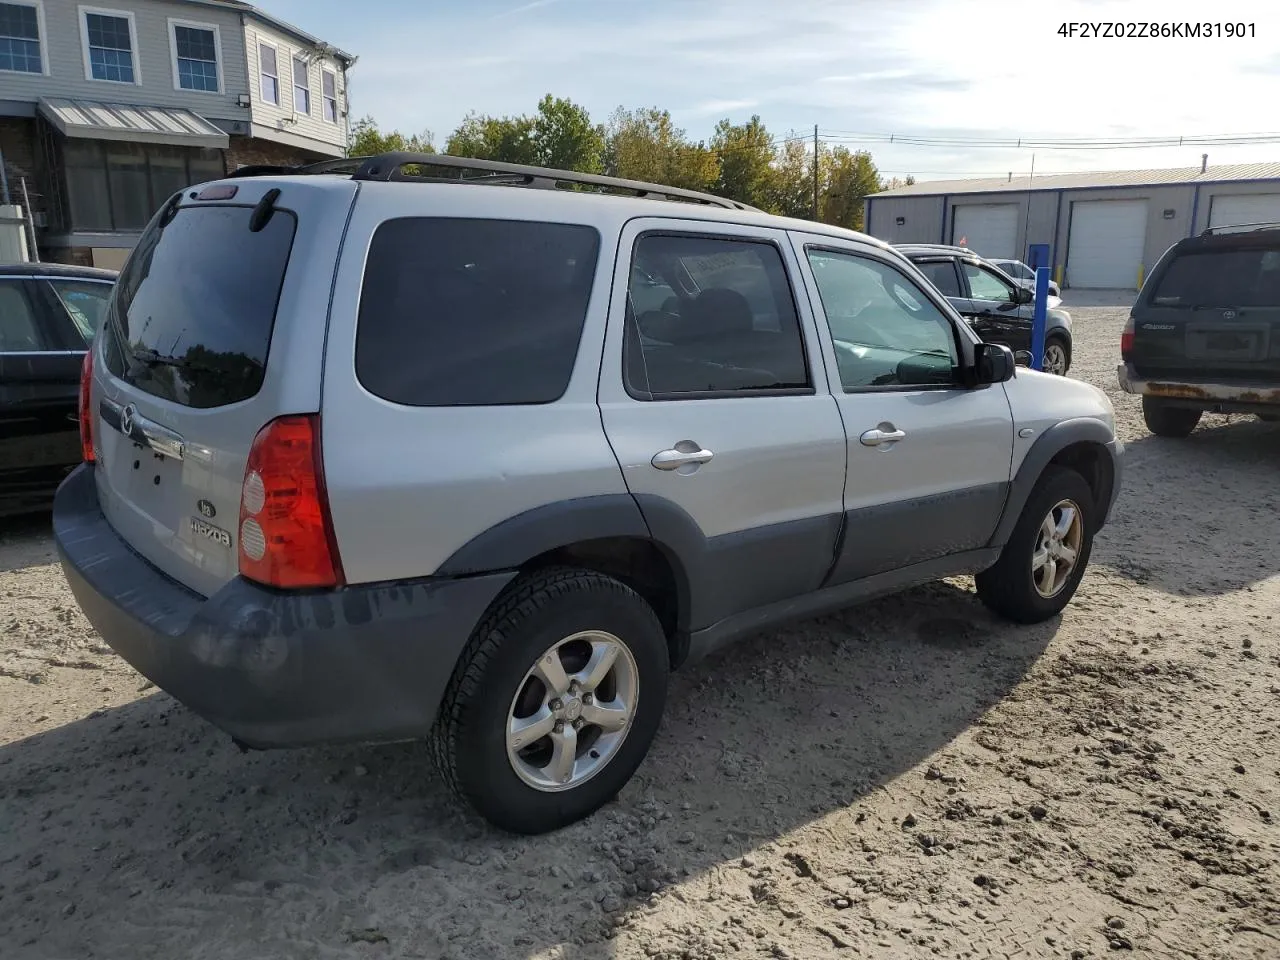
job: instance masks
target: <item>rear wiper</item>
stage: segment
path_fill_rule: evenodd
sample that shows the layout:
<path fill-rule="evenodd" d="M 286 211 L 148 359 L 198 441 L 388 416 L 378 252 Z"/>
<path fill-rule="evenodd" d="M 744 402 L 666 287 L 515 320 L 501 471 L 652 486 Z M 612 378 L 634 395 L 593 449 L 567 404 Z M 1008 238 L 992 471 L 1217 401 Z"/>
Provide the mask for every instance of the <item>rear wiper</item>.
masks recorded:
<path fill-rule="evenodd" d="M 219 373 L 213 366 L 184 358 L 164 355 L 152 348 L 133 350 L 130 355 L 139 362 L 149 367 L 164 366 L 169 366 L 177 369 L 199 371 L 210 373 Z"/>

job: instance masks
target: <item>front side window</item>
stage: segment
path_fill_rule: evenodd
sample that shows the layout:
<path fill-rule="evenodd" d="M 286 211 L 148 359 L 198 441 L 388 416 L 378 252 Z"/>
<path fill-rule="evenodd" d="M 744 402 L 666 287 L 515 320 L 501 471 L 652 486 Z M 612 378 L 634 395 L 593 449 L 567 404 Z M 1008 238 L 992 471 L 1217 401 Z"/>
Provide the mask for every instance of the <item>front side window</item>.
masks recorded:
<path fill-rule="evenodd" d="M 797 311 L 781 254 L 772 243 L 749 240 L 658 234 L 643 236 L 636 242 L 630 280 L 623 361 L 626 389 L 639 400 L 672 399 L 710 393 L 797 390 L 811 387 Z"/>
<path fill-rule="evenodd" d="M 963 267 L 970 289 L 970 296 L 975 299 L 999 302 L 1015 302 L 1015 292 L 1013 286 L 990 270 L 977 264 L 965 263 Z"/>
<path fill-rule="evenodd" d="M 6 2 L 0 4 L 0 71 L 7 71 L 38 74 L 43 71 L 38 9 L 34 4 Z"/>
<path fill-rule="evenodd" d="M 292 63 L 295 112 L 306 114 L 311 113 L 308 64 L 303 60 L 294 56 Z"/>
<path fill-rule="evenodd" d="M 216 93 L 219 89 L 219 63 L 217 31 L 213 28 L 175 23 L 173 27 L 173 41 L 177 75 L 177 84 L 180 89 Z"/>
<path fill-rule="evenodd" d="M 86 10 L 83 15 L 90 75 L 94 80 L 125 83 L 136 83 L 136 74 L 131 18 L 125 14 L 90 12 Z"/>
<path fill-rule="evenodd" d="M 63 279 L 53 279 L 47 281 L 72 320 L 77 330 L 87 344 L 93 340 L 112 292 L 113 285 L 105 282 Z"/>
<path fill-rule="evenodd" d="M 576 359 L 599 256 L 600 235 L 593 227 L 572 224 L 459 218 L 407 217 L 385 221 L 376 229 L 367 254 L 358 318 L 355 352 L 356 377 L 367 390 L 390 402 L 419 407 L 540 404 L 557 401 L 567 389 Z"/>
<path fill-rule="evenodd" d="M 835 251 L 812 248 L 807 253 L 835 348 L 841 381 L 846 392 L 871 388 L 954 384 L 957 380 L 959 356 L 952 323 L 913 282 L 893 267 L 875 259 Z"/>
<path fill-rule="evenodd" d="M 49 350 L 51 346 L 39 322 L 22 281 L 0 280 L 0 353 L 25 353 Z"/>
<path fill-rule="evenodd" d="M 280 102 L 280 92 L 277 53 L 275 47 L 259 43 L 260 74 L 260 92 L 262 100 L 267 103 L 278 106 Z"/>
<path fill-rule="evenodd" d="M 338 118 L 338 109 L 336 87 L 336 75 L 329 71 L 322 71 L 322 86 L 324 118 L 326 122 L 336 123 Z"/>

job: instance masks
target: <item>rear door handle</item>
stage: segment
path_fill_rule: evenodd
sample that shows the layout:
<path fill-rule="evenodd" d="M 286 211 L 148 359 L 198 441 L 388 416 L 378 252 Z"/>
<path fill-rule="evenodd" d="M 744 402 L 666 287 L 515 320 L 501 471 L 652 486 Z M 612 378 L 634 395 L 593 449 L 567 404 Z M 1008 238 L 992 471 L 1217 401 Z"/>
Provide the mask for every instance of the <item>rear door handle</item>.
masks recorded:
<path fill-rule="evenodd" d="M 860 437 L 860 442 L 866 446 L 877 446 L 902 440 L 906 437 L 906 433 L 887 424 L 891 429 L 885 430 L 878 427 L 864 432 Z"/>
<path fill-rule="evenodd" d="M 661 451 L 654 455 L 651 461 L 652 466 L 658 469 L 668 471 L 676 470 L 684 466 L 705 464 L 711 461 L 714 455 L 712 451 L 703 448 L 698 444 L 688 441 L 682 441 L 673 448 Z"/>

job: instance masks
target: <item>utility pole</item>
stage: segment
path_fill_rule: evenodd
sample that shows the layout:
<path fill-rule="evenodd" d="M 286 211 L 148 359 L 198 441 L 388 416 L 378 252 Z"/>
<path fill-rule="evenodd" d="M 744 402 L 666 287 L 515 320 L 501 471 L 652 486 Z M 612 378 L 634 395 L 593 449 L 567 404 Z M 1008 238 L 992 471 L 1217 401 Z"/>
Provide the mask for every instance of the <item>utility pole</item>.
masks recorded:
<path fill-rule="evenodd" d="M 813 218 L 815 222 L 820 221 L 819 204 L 820 187 L 819 182 L 819 129 L 816 123 L 814 129 L 813 183 Z"/>

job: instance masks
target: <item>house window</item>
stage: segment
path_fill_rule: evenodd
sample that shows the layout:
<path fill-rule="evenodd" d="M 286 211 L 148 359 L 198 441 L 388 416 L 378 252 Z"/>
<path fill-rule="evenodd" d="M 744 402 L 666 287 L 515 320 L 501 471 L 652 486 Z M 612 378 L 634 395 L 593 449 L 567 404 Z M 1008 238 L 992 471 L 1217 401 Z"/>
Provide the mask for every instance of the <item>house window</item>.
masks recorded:
<path fill-rule="evenodd" d="M 267 103 L 278 106 L 280 102 L 280 89 L 277 56 L 276 48 L 260 42 L 259 47 L 260 71 L 260 92 L 262 100 Z"/>
<path fill-rule="evenodd" d="M 177 89 L 217 93 L 220 89 L 219 66 L 219 35 L 215 26 L 179 22 L 170 20 L 171 36 L 175 70 L 175 85 Z"/>
<path fill-rule="evenodd" d="M 336 75 L 328 71 L 322 71 L 322 87 L 324 120 L 331 123 L 337 123 L 338 115 L 338 110 L 336 90 Z"/>
<path fill-rule="evenodd" d="M 40 21 L 39 9 L 32 3 L 0 3 L 0 71 L 8 71 L 39 74 L 43 72 L 39 25 Z"/>
<path fill-rule="evenodd" d="M 134 57 L 135 43 L 133 14 L 111 11 L 102 11 L 82 7 L 82 25 L 86 56 L 87 76 L 93 80 L 133 84 L 137 82 L 137 68 Z"/>
<path fill-rule="evenodd" d="M 307 62 L 295 56 L 292 62 L 294 105 L 295 112 L 310 115 L 310 109 L 309 68 Z"/>
<path fill-rule="evenodd" d="M 157 209 L 174 193 L 188 186 L 225 176 L 225 168 L 221 151 L 177 146 L 127 143 L 76 138 L 66 140 L 63 148 L 70 216 L 70 231 L 93 232 L 135 231 L 142 229 Z"/>

